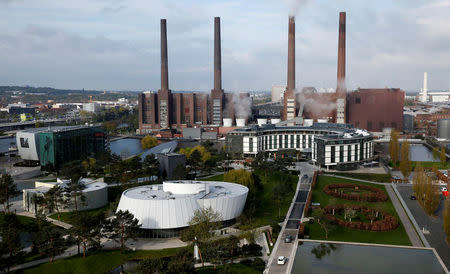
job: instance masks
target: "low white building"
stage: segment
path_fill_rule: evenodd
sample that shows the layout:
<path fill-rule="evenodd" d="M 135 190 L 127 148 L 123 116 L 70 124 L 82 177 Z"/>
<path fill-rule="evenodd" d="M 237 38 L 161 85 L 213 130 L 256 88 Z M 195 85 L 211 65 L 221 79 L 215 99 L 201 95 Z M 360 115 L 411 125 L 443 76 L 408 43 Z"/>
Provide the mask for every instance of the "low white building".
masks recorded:
<path fill-rule="evenodd" d="M 128 211 L 138 219 L 142 229 L 149 230 L 150 236 L 177 236 L 180 230 L 187 227 L 196 210 L 203 209 L 211 207 L 215 212 L 219 213 L 222 221 L 232 220 L 241 215 L 245 204 L 248 192 L 248 188 L 242 185 L 233 183 L 208 181 L 195 181 L 182 180 L 178 181 L 165 181 L 163 184 L 142 186 L 129 189 L 123 192 L 117 210 Z"/>
<path fill-rule="evenodd" d="M 85 197 L 85 201 L 78 204 L 78 210 L 88 210 L 102 207 L 108 204 L 108 197 L 107 184 L 101 179 L 94 180 L 87 178 L 81 178 L 80 182 L 85 188 L 81 191 Z M 58 184 L 63 190 L 70 182 L 70 180 L 62 180 L 58 178 L 55 182 L 35 182 L 35 188 L 31 189 L 23 189 L 23 206 L 24 210 L 31 212 L 36 212 L 39 206 L 34 203 L 34 196 L 42 196 L 52 188 Z M 60 211 L 71 211 L 75 209 L 71 207 L 64 207 L 68 203 L 66 202 L 59 207 Z M 47 211 L 47 213 L 53 213 L 48 211 Z"/>

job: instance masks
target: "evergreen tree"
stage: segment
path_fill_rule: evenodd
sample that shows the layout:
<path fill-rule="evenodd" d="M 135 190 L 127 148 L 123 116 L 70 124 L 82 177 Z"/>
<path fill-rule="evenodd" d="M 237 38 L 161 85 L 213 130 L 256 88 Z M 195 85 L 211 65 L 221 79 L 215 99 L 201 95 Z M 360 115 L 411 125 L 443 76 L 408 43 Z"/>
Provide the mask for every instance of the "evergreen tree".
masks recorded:
<path fill-rule="evenodd" d="M 128 239 L 136 237 L 141 226 L 138 219 L 134 218 L 134 215 L 128 211 L 119 210 L 113 218 L 106 222 L 105 228 L 108 238 L 112 239 L 120 243 L 121 251 L 123 251 L 125 247 L 125 243 Z"/>
<path fill-rule="evenodd" d="M 6 174 L 1 174 L 0 181 L 0 202 L 3 206 L 4 212 L 9 213 L 10 204 L 9 200 L 14 197 L 20 194 L 21 192 L 17 190 L 17 188 L 11 175 L 4 173 Z"/>

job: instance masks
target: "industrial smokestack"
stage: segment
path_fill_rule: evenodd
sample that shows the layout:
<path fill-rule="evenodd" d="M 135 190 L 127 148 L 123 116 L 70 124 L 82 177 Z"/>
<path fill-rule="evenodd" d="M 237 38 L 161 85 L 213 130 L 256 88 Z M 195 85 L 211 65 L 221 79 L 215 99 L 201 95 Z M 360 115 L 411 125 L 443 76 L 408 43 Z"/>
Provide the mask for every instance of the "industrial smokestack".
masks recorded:
<path fill-rule="evenodd" d="M 345 93 L 346 91 L 345 83 L 346 63 L 346 13 L 344 12 L 340 12 L 339 17 L 339 33 L 338 52 L 338 56 L 337 79 L 337 87 L 336 92 L 339 93 Z"/>
<path fill-rule="evenodd" d="M 166 19 L 161 19 L 160 28 L 161 26 L 161 79 L 161 91 L 164 91 L 169 90 L 168 75 L 168 63 L 167 42 L 167 34 L 166 23 Z"/>
<path fill-rule="evenodd" d="M 290 15 L 289 20 L 289 24 L 288 45 L 288 71 L 287 88 L 287 92 L 292 92 L 292 94 L 295 89 L 295 17 Z"/>
<path fill-rule="evenodd" d="M 214 89 L 217 90 L 222 90 L 221 65 L 221 43 L 220 22 L 220 17 L 215 17 L 214 20 L 215 25 L 214 40 Z"/>
<path fill-rule="evenodd" d="M 283 104 L 284 105 L 283 112 L 283 120 L 289 120 L 295 118 L 295 93 L 294 95 L 295 87 L 295 16 L 289 16 L 289 22 L 288 45 L 288 64 L 287 87 L 286 91 L 284 95 Z"/>
<path fill-rule="evenodd" d="M 427 88 L 428 90 L 427 83 L 428 77 L 427 72 L 424 72 L 423 88 L 422 95 L 422 102 L 427 102 L 428 97 L 427 94 Z"/>

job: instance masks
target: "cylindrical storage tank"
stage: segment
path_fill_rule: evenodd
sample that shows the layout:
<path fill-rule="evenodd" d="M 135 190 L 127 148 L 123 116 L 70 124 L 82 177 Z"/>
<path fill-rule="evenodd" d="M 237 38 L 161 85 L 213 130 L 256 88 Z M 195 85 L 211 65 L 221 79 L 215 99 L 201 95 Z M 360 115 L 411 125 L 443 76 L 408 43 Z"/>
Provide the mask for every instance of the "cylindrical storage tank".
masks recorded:
<path fill-rule="evenodd" d="M 320 123 L 328 123 L 328 119 L 324 118 L 320 118 L 322 119 L 318 119 L 317 122 Z"/>
<path fill-rule="evenodd" d="M 223 121 L 223 126 L 226 127 L 232 127 L 232 119 L 230 118 L 224 118 Z"/>
<path fill-rule="evenodd" d="M 313 119 L 304 119 L 304 126 L 312 126 L 313 124 Z"/>
<path fill-rule="evenodd" d="M 236 126 L 239 127 L 244 127 L 245 125 L 246 119 L 242 118 L 237 118 L 236 121 Z"/>
<path fill-rule="evenodd" d="M 257 120 L 258 126 L 261 126 L 267 124 L 267 119 L 262 118 L 258 118 Z"/>
<path fill-rule="evenodd" d="M 276 118 L 272 118 L 271 120 L 271 124 L 276 124 L 281 122 L 281 119 Z"/>
<path fill-rule="evenodd" d="M 441 119 L 437 121 L 437 138 L 444 139 L 450 139 L 450 119 Z"/>

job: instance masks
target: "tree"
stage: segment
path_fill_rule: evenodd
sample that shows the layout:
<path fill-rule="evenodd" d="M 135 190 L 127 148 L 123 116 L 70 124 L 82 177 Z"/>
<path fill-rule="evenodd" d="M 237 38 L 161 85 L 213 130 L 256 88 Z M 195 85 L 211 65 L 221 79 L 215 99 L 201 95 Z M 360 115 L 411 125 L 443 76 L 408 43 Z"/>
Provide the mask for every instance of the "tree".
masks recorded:
<path fill-rule="evenodd" d="M 52 263 L 55 256 L 63 253 L 66 248 L 66 241 L 63 236 L 64 236 L 59 228 L 52 226 L 50 222 L 46 220 L 46 216 L 42 212 L 40 209 L 36 214 L 36 218 L 37 232 L 32 233 L 33 243 L 38 249 L 40 253 L 48 255 L 50 258 L 50 263 Z"/>
<path fill-rule="evenodd" d="M 399 159 L 399 140 L 398 142 L 399 137 L 399 133 L 394 129 L 392 129 L 390 137 L 389 150 L 392 163 L 394 167 L 396 166 Z"/>
<path fill-rule="evenodd" d="M 80 212 L 79 214 L 73 215 L 71 222 L 73 226 L 69 230 L 69 232 L 76 242 L 78 247 L 78 254 L 80 254 L 80 245 L 83 249 L 83 257 L 86 257 L 86 252 L 89 246 L 93 246 L 100 247 L 101 230 L 105 219 L 104 213 L 95 214 L 84 212 Z"/>
<path fill-rule="evenodd" d="M 273 188 L 272 191 L 272 198 L 274 199 L 278 206 L 278 218 L 280 218 L 281 214 L 281 203 L 287 191 L 286 186 L 286 185 L 280 182 L 277 182 Z"/>
<path fill-rule="evenodd" d="M 158 174 L 159 167 L 159 163 L 157 159 L 154 154 L 150 154 L 145 157 L 143 162 L 144 170 L 146 176 L 154 176 Z"/>
<path fill-rule="evenodd" d="M 86 172 L 88 171 L 92 173 L 94 173 L 96 168 L 96 159 L 90 157 L 82 161 L 82 165 Z"/>
<path fill-rule="evenodd" d="M 439 191 L 438 186 L 434 185 L 432 181 L 432 179 L 427 176 L 425 181 L 424 192 L 424 198 L 422 204 L 423 207 L 426 212 L 430 215 L 434 215 L 434 213 L 437 209 L 440 203 L 440 195 Z"/>
<path fill-rule="evenodd" d="M 4 210 L 4 212 L 9 213 L 10 204 L 9 200 L 14 197 L 20 194 L 21 192 L 17 190 L 16 186 L 13 179 L 10 175 L 5 173 L 1 175 L 0 180 L 0 203 L 2 203 Z"/>
<path fill-rule="evenodd" d="M 10 267 L 20 261 L 24 257 L 20 255 L 22 247 L 20 241 L 20 235 L 22 228 L 22 226 L 18 218 L 15 214 L 10 213 L 6 213 L 3 218 L 4 218 L 2 223 L 0 227 L 0 232 L 2 240 L 0 244 L 0 248 L 2 251 L 3 256 L 0 256 L 1 258 L 2 267 L 6 268 L 8 272 Z M 4 261 L 2 260 L 8 258 Z"/>
<path fill-rule="evenodd" d="M 313 210 L 312 216 L 314 219 L 319 225 L 325 233 L 325 238 L 328 239 L 328 236 L 331 231 L 335 228 L 334 224 L 326 218 L 326 214 L 324 209 L 320 208 Z"/>
<path fill-rule="evenodd" d="M 450 245 L 450 200 L 446 200 L 445 203 L 445 208 L 443 214 L 443 223 L 444 231 L 446 234 L 446 240 L 449 245 Z"/>
<path fill-rule="evenodd" d="M 181 164 L 178 164 L 175 168 L 172 174 L 172 179 L 178 180 L 182 180 L 186 179 L 186 177 L 187 173 L 185 165 Z"/>
<path fill-rule="evenodd" d="M 444 167 L 445 169 L 446 163 L 446 154 L 445 149 L 443 146 L 441 149 L 440 156 L 440 161 L 443 169 Z"/>
<path fill-rule="evenodd" d="M 182 239 L 186 241 L 192 241 L 196 236 L 199 241 L 205 241 L 210 239 L 213 234 L 213 230 L 218 229 L 221 225 L 222 218 L 220 213 L 216 212 L 210 207 L 208 208 L 202 208 L 195 211 L 194 214 L 188 223 L 189 227 L 185 231 L 182 236 Z"/>
<path fill-rule="evenodd" d="M 332 214 L 335 215 L 335 208 L 338 203 L 337 204 L 337 199 L 335 198 L 331 198 L 330 200 L 329 198 L 328 207 L 329 205 L 332 209 Z"/>
<path fill-rule="evenodd" d="M 120 210 L 116 213 L 115 217 L 110 220 L 106 223 L 106 229 L 108 238 L 112 239 L 115 241 L 120 243 L 121 247 L 121 252 L 124 250 L 126 241 L 131 238 L 135 238 L 141 226 L 138 219 L 134 218 L 134 215 L 127 210 L 125 211 Z"/>
<path fill-rule="evenodd" d="M 158 141 L 154 136 L 148 135 L 141 140 L 141 145 L 143 149 L 149 149 L 156 146 L 158 143 Z"/>
<path fill-rule="evenodd" d="M 70 181 L 65 188 L 64 191 L 65 196 L 68 198 L 68 203 L 64 204 L 66 208 L 70 208 L 73 207 L 75 212 L 78 213 L 80 204 L 84 204 L 86 199 L 86 196 L 82 193 L 83 189 L 85 189 L 85 185 L 83 184 L 78 180 L 76 181 Z"/>
<path fill-rule="evenodd" d="M 433 147 L 432 154 L 433 158 L 435 159 L 439 159 L 440 155 L 440 153 L 437 147 Z"/>
<path fill-rule="evenodd" d="M 411 168 L 410 153 L 410 146 L 409 142 L 405 140 L 402 145 L 401 148 L 401 156 L 400 165 L 399 167 L 404 177 L 404 178 L 408 178 L 411 172 Z"/>
<path fill-rule="evenodd" d="M 255 182 L 251 172 L 248 172 L 243 169 L 233 170 L 235 169 L 233 169 L 224 174 L 224 181 L 237 183 L 245 186 L 249 188 L 249 189 L 253 189 Z"/>
<path fill-rule="evenodd" d="M 60 220 L 60 209 L 63 205 L 65 200 L 64 197 L 63 190 L 59 185 L 55 185 L 55 186 L 48 190 L 44 195 L 45 202 L 48 210 L 49 212 L 53 212 L 55 209 L 58 215 L 58 220 Z"/>

